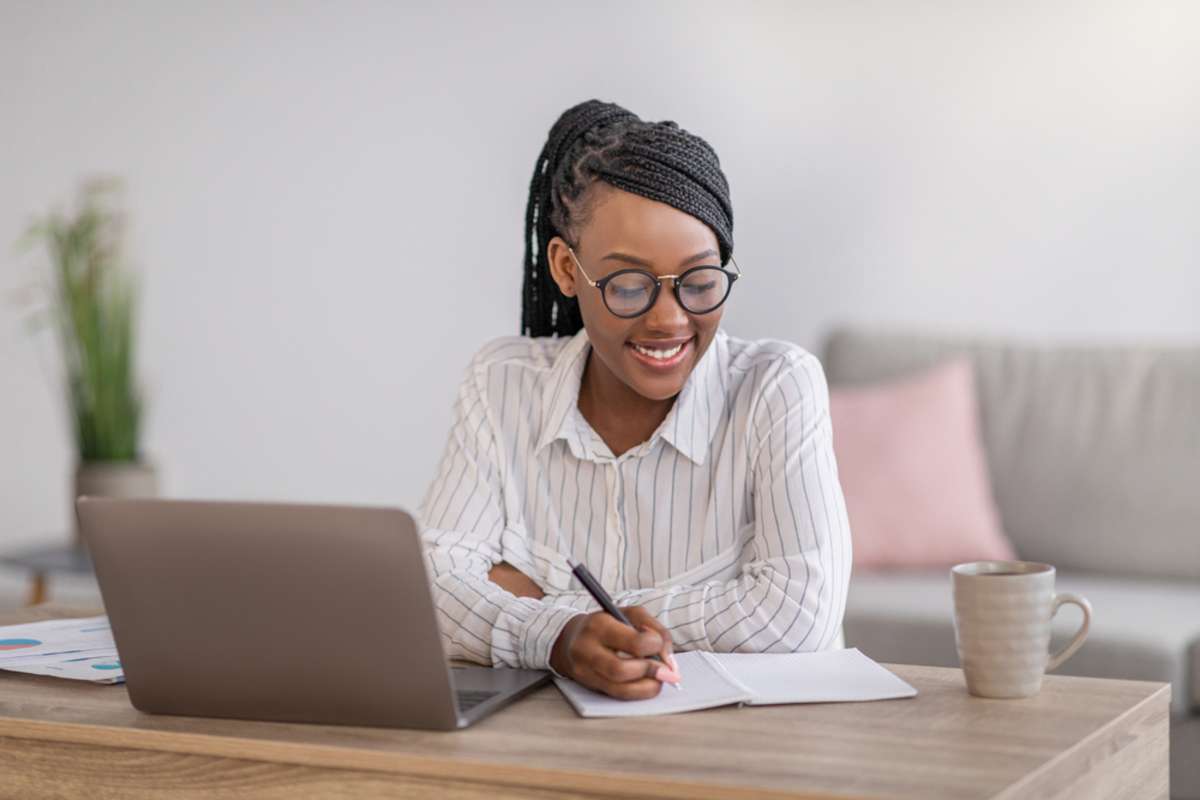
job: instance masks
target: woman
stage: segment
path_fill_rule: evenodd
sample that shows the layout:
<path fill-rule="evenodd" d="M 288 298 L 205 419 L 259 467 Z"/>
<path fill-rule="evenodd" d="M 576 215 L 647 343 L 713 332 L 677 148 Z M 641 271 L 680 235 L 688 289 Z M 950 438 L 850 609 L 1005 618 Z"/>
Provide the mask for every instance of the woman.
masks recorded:
<path fill-rule="evenodd" d="M 419 508 L 443 631 L 450 656 L 497 666 L 547 668 L 615 698 L 653 697 L 674 675 L 674 649 L 785 653 L 839 646 L 851 561 L 850 533 L 832 450 L 827 387 L 819 361 L 798 346 L 777 340 L 742 341 L 720 330 L 724 304 L 741 272 L 732 258 L 732 213 L 727 182 L 712 147 L 671 121 L 648 123 L 615 104 L 591 100 L 566 110 L 554 125 L 536 165 L 527 208 L 522 335 L 497 339 L 475 354 L 458 393 L 454 423 L 439 471 Z M 585 563 L 637 627 L 636 631 L 603 612 L 572 578 L 569 563 Z"/>

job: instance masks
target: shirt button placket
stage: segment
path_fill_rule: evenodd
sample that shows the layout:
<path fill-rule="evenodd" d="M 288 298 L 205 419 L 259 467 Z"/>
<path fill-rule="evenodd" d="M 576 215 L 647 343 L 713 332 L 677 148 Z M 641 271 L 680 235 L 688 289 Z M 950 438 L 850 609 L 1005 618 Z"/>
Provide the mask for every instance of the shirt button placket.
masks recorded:
<path fill-rule="evenodd" d="M 607 464 L 608 506 L 606 521 L 604 572 L 601 578 L 603 584 L 616 590 L 621 589 L 621 577 L 623 572 L 621 563 L 624 547 L 624 532 L 621 527 L 620 509 L 622 486 L 619 462 L 614 459 Z"/>

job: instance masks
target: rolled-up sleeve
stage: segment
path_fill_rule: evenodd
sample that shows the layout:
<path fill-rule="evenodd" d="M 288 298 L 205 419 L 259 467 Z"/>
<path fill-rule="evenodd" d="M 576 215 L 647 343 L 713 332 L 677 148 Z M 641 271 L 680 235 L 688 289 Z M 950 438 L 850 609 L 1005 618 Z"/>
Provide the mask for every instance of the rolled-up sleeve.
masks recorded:
<path fill-rule="evenodd" d="M 503 499 L 500 445 L 488 406 L 485 362 L 477 354 L 460 385 L 454 411 L 454 420 L 435 480 L 430 485 L 417 511 L 444 645 L 449 656 L 487 665 L 547 669 L 552 647 L 566 622 L 580 611 L 569 606 L 515 596 L 487 579 L 489 570 L 503 559 L 501 543 L 507 523 Z"/>

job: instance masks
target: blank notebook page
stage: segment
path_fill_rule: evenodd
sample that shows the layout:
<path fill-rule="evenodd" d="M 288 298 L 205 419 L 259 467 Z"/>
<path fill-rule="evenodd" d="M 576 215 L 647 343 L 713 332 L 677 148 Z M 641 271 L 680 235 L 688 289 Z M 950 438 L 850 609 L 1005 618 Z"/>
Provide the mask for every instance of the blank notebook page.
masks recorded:
<path fill-rule="evenodd" d="M 590 690 L 569 679 L 555 678 L 555 683 L 579 714 L 584 717 L 627 717 L 678 713 L 748 701 L 752 695 L 712 661 L 712 654 L 700 651 L 675 653 L 682 680 L 682 688 L 678 690 L 670 684 L 664 684 L 656 697 L 643 700 L 621 700 Z"/>
<path fill-rule="evenodd" d="M 753 696 L 747 704 L 758 705 L 794 703 L 869 701 L 915 696 L 917 692 L 913 687 L 862 653 L 856 648 L 783 654 L 749 654 L 727 653 L 711 654 L 727 671 L 750 690 Z"/>

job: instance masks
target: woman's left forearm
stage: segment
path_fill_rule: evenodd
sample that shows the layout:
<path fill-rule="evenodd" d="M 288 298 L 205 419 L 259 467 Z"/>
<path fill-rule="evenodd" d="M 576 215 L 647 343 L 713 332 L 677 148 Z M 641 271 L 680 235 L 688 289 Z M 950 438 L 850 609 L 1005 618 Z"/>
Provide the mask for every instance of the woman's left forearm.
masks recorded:
<path fill-rule="evenodd" d="M 501 562 L 496 564 L 489 570 L 488 575 L 489 580 L 517 597 L 528 597 L 540 600 L 544 598 L 544 592 L 533 580 L 507 562 Z"/>

